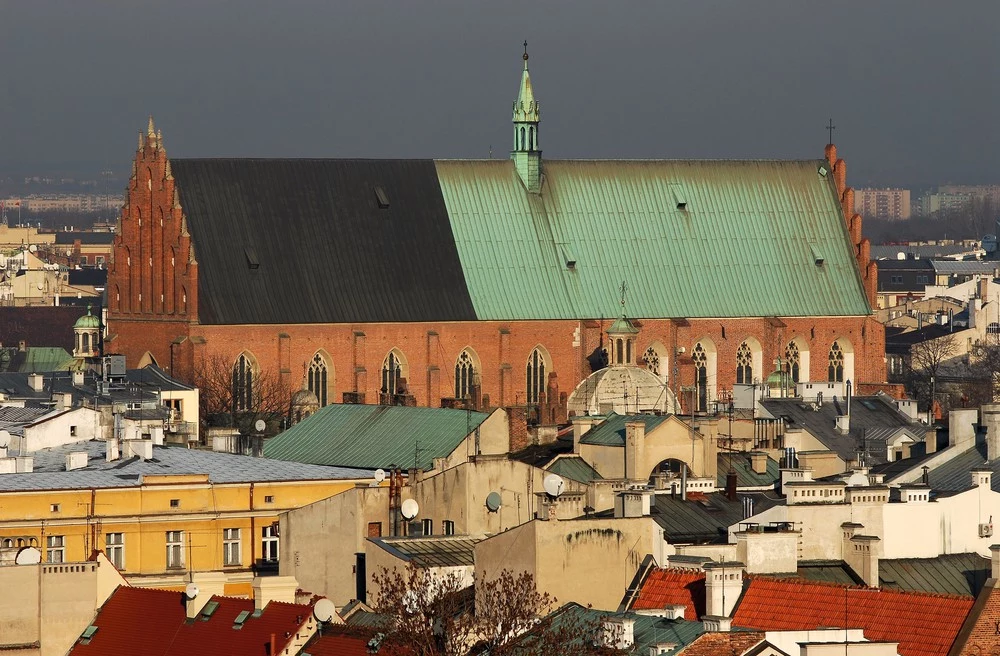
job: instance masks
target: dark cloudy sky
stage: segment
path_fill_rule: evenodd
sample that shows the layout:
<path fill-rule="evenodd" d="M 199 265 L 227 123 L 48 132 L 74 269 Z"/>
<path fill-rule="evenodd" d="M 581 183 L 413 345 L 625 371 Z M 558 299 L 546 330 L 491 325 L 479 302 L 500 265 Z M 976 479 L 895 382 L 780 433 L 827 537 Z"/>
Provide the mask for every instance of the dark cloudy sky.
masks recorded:
<path fill-rule="evenodd" d="M 518 83 L 522 39 L 528 39 L 533 80 L 542 109 L 541 143 L 546 157 L 763 158 L 819 157 L 826 140 L 825 122 L 833 116 L 836 141 L 848 161 L 851 184 L 1000 183 L 1000 3 L 996 0 L 669 1 L 625 2 L 578 0 L 571 2 L 367 0 L 0 0 L 0 171 L 69 164 L 125 170 L 147 115 L 153 113 L 172 156 L 487 157 L 491 145 L 499 157 L 509 150 L 510 105 Z"/>

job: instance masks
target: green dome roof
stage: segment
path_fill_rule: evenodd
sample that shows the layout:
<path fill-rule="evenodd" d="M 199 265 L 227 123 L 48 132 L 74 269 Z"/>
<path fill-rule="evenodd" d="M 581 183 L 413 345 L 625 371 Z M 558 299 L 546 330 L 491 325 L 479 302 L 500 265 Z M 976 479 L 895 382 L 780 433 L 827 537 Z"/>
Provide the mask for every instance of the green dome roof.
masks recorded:
<path fill-rule="evenodd" d="M 625 315 L 623 315 L 610 325 L 607 331 L 608 334 L 636 334 L 639 332 Z"/>
<path fill-rule="evenodd" d="M 79 318 L 74 325 L 74 329 L 100 329 L 100 322 L 98 317 L 92 315 L 91 310 L 91 306 L 88 305 L 87 314 Z"/>

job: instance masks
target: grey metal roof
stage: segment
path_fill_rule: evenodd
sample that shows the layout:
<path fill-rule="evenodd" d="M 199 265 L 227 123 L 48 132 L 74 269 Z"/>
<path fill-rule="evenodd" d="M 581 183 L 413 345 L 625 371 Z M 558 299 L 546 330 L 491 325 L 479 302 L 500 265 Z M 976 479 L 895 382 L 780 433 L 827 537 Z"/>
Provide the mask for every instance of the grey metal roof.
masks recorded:
<path fill-rule="evenodd" d="M 153 446 L 153 458 L 147 461 L 131 458 L 108 462 L 105 458 L 105 442 L 101 440 L 90 440 L 32 452 L 34 471 L 30 473 L 0 474 L 0 492 L 9 491 L 132 487 L 140 484 L 142 475 L 207 474 L 212 483 L 230 483 L 311 480 L 369 480 L 372 472 L 366 470 L 305 464 L 173 446 Z M 87 467 L 65 472 L 65 456 L 73 452 L 87 452 L 89 460 Z"/>
<path fill-rule="evenodd" d="M 474 565 L 474 547 L 483 539 L 466 536 L 429 536 L 417 538 L 369 538 L 370 541 L 402 560 L 413 563 L 416 567 L 450 567 Z"/>
<path fill-rule="evenodd" d="M 780 477 L 780 467 L 778 462 L 768 457 L 766 473 L 756 473 L 752 468 L 750 454 L 742 452 L 719 452 L 717 456 L 717 486 L 724 490 L 727 480 L 728 473 L 731 465 L 737 476 L 737 488 L 757 488 L 773 486 Z"/>
<path fill-rule="evenodd" d="M 935 558 L 879 559 L 880 587 L 945 594 L 976 596 L 990 576 L 991 568 L 990 560 L 975 553 L 943 554 Z"/>
<path fill-rule="evenodd" d="M 939 257 L 974 252 L 975 248 L 962 245 L 872 245 L 870 251 L 872 259 L 895 261 L 899 253 L 908 254 L 912 253 L 921 258 Z"/>
<path fill-rule="evenodd" d="M 773 506 L 785 504 L 785 499 L 774 494 L 762 493 L 739 493 L 737 501 L 729 501 L 721 492 L 704 495 L 690 495 L 688 500 L 682 500 L 679 495 L 657 494 L 651 508 L 651 515 L 654 520 L 665 532 L 665 537 L 669 543 L 704 543 L 728 541 L 728 528 L 744 519 L 742 497 L 751 497 L 754 502 L 754 513 L 759 513 Z"/>
<path fill-rule="evenodd" d="M 907 429 L 912 434 L 921 429 L 895 407 L 891 398 L 877 395 L 869 397 L 854 397 L 851 402 L 850 432 L 845 436 L 836 432 L 836 418 L 847 411 L 843 399 L 826 400 L 817 410 L 812 404 L 798 399 L 766 399 L 761 402 L 765 409 L 775 418 L 784 418 L 787 426 L 801 426 L 844 460 L 855 458 L 858 450 L 864 448 L 871 464 L 886 462 L 885 436 L 894 432 L 880 429 Z M 868 430 L 879 429 L 869 435 Z"/>
<path fill-rule="evenodd" d="M 199 263 L 199 319 L 202 324 L 313 323 L 461 320 L 476 320 L 433 161 L 424 160 L 234 159 L 171 159 L 171 164 Z M 376 189 L 384 190 L 389 206 L 381 208 Z"/>
<path fill-rule="evenodd" d="M 980 261 L 932 260 L 931 262 L 936 274 L 961 274 L 970 275 L 979 274 L 992 276 L 996 276 L 1000 267 L 1000 262 L 992 261 Z"/>
<path fill-rule="evenodd" d="M 985 443 L 977 440 L 977 444 L 933 469 L 929 470 L 928 482 L 931 488 L 937 492 L 956 492 L 969 489 L 971 485 L 971 470 L 978 468 L 987 468 L 993 472 L 991 488 L 995 491 L 1000 492 L 1000 459 L 990 462 L 986 460 L 987 451 Z"/>
<path fill-rule="evenodd" d="M 79 240 L 83 244 L 104 244 L 111 245 L 116 237 L 115 233 L 110 231 L 59 231 L 55 233 L 55 244 L 72 244 Z"/>

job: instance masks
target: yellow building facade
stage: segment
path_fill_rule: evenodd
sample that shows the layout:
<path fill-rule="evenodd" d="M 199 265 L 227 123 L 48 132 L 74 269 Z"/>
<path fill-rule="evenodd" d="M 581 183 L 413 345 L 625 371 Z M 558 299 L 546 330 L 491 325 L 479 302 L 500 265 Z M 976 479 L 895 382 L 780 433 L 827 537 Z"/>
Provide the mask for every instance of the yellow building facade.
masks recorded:
<path fill-rule="evenodd" d="M 132 585 L 182 590 L 193 572 L 223 572 L 226 576 L 225 595 L 249 595 L 255 571 L 276 572 L 281 546 L 278 531 L 279 514 L 337 494 L 356 485 L 369 485 L 368 472 L 294 464 L 304 472 L 298 481 L 284 472 L 281 480 L 267 480 L 269 460 L 207 452 L 199 456 L 260 462 L 260 481 L 219 482 L 220 477 L 207 473 L 139 474 L 134 485 L 110 487 L 74 484 L 86 478 L 87 471 L 39 472 L 0 475 L 0 547 L 13 548 L 33 546 L 40 550 L 42 562 L 84 561 L 96 551 L 103 551 Z M 167 451 L 190 451 L 178 447 L 157 447 L 154 459 Z M 315 478 L 315 470 L 332 470 L 327 478 Z M 111 466 L 94 474 L 115 476 Z M 127 460 L 121 463 L 131 466 L 135 461 Z M 281 463 L 286 471 L 291 463 Z"/>

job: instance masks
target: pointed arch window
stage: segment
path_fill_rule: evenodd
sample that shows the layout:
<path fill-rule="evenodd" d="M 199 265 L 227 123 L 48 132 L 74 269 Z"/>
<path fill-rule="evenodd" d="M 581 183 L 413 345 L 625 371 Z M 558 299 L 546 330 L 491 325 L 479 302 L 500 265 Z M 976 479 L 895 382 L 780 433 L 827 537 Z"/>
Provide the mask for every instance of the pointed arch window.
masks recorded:
<path fill-rule="evenodd" d="M 800 351 L 798 345 L 793 341 L 788 343 L 785 350 L 785 358 L 792 382 L 795 383 L 800 383 Z"/>
<path fill-rule="evenodd" d="M 538 348 L 535 348 L 529 357 L 526 367 L 526 385 L 527 403 L 531 404 L 538 403 L 544 392 L 546 383 L 545 358 Z"/>
<path fill-rule="evenodd" d="M 845 360 L 844 352 L 838 341 L 835 341 L 830 348 L 828 360 L 828 381 L 833 382 L 844 382 Z"/>
<path fill-rule="evenodd" d="M 743 342 L 738 349 L 736 357 L 736 383 L 750 385 L 753 381 L 753 354 L 747 342 Z"/>
<path fill-rule="evenodd" d="M 529 127 L 528 134 L 528 150 L 531 151 L 535 150 L 535 131 L 534 127 Z"/>
<path fill-rule="evenodd" d="M 525 150 L 525 140 L 526 132 L 524 127 L 520 127 L 520 150 Z"/>
<path fill-rule="evenodd" d="M 382 365 L 382 381 L 381 392 L 386 395 L 395 395 L 400 392 L 402 387 L 401 380 L 403 376 L 401 357 L 394 349 L 385 358 Z"/>
<path fill-rule="evenodd" d="M 474 361 L 468 350 L 463 350 L 456 362 L 455 369 L 455 398 L 461 399 L 468 398 L 472 395 L 474 385 L 475 373 Z"/>
<path fill-rule="evenodd" d="M 317 398 L 321 407 L 325 407 L 328 403 L 328 367 L 325 359 L 321 353 L 317 352 L 310 363 L 307 374 L 308 388 Z"/>
<path fill-rule="evenodd" d="M 696 411 L 704 411 L 707 409 L 708 397 L 708 360 L 706 350 L 700 342 L 695 347 L 692 356 L 695 370 L 696 404 Z"/>
<path fill-rule="evenodd" d="M 250 410 L 253 406 L 255 373 L 252 361 L 245 353 L 241 353 L 234 364 L 232 379 L 232 389 L 233 407 L 238 412 Z"/>

